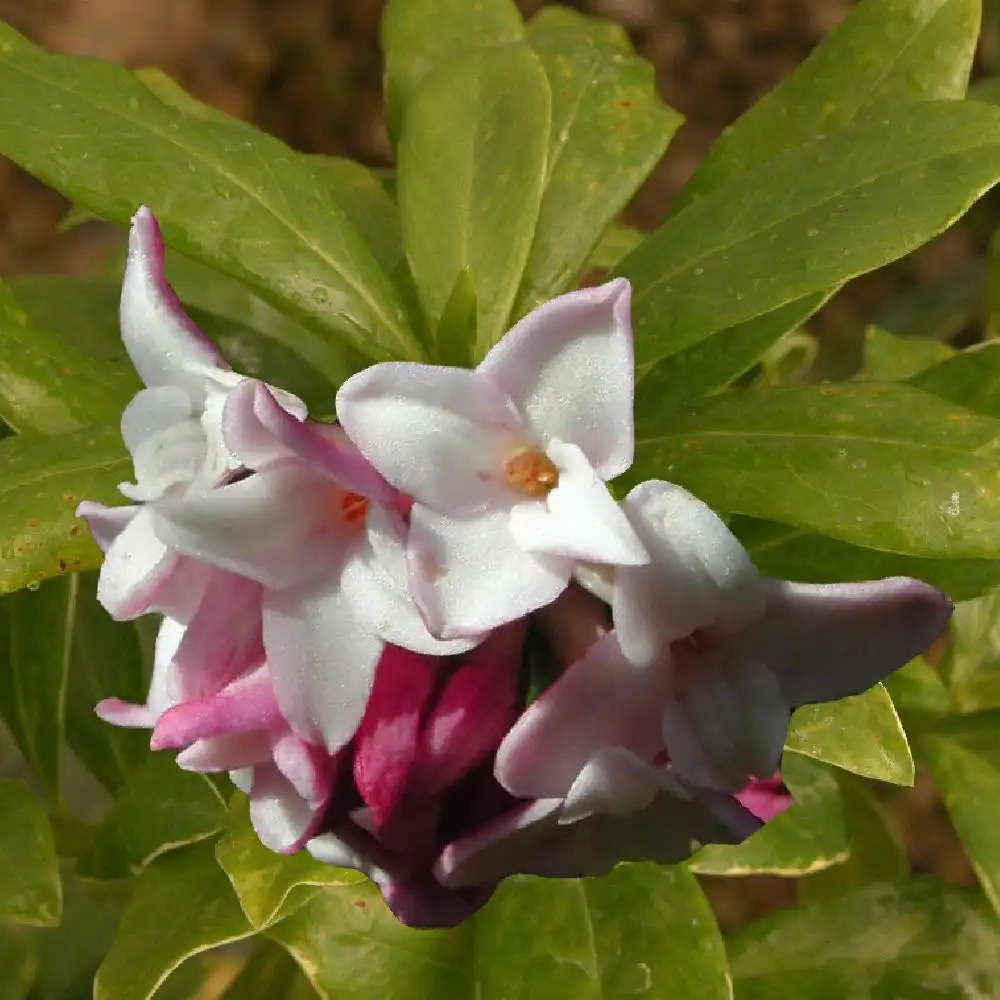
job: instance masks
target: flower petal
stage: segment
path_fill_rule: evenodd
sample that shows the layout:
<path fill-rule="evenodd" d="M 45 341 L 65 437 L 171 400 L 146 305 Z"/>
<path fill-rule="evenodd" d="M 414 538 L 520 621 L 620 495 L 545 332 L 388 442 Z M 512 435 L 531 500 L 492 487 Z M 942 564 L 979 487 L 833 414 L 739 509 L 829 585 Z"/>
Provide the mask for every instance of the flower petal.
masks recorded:
<path fill-rule="evenodd" d="M 253 730 L 248 732 L 228 733 L 205 739 L 196 740 L 177 754 L 176 762 L 181 769 L 203 773 L 216 773 L 252 767 L 271 762 L 273 743 L 273 737 L 265 730 Z"/>
<path fill-rule="evenodd" d="M 118 620 L 130 620 L 151 609 L 176 566 L 179 557 L 169 550 L 157 536 L 151 511 L 146 507 L 135 513 L 107 550 L 99 578 L 97 593 L 99 601 L 112 617 Z"/>
<path fill-rule="evenodd" d="M 598 287 L 574 291 L 549 301 L 520 320 L 486 356 L 476 370 L 509 397 L 525 419 L 543 440 L 557 439 L 577 445 L 605 481 L 619 475 L 631 465 L 633 454 L 633 397 L 634 365 L 630 316 L 630 287 L 626 279 L 617 279 Z"/>
<path fill-rule="evenodd" d="M 339 427 L 300 419 L 281 406 L 271 390 L 261 382 L 247 379 L 229 394 L 225 407 L 222 426 L 223 434 L 230 449 L 248 469 L 260 469 L 289 457 L 296 457 L 307 463 L 315 472 L 328 478 L 345 489 L 380 502 L 390 503 L 395 493 L 364 458 Z"/>
<path fill-rule="evenodd" d="M 186 390 L 194 401 L 201 399 L 203 382 L 202 369 L 226 370 L 227 366 L 213 345 L 188 316 L 163 274 L 163 242 L 157 222 L 148 208 L 141 207 L 133 217 L 129 237 L 129 246 L 120 307 L 122 337 L 127 351 L 140 377 L 147 386 L 174 385 Z"/>
<path fill-rule="evenodd" d="M 256 474 L 202 495 L 159 501 L 156 506 L 156 532 L 164 542 L 184 554 L 274 588 L 290 587 L 334 567 L 359 534 L 357 526 L 350 525 L 337 515 L 336 506 L 340 494 L 329 482 L 295 460 L 286 460 Z"/>
<path fill-rule="evenodd" d="M 734 795 L 735 799 L 748 811 L 764 823 L 768 822 L 783 812 L 792 804 L 793 798 L 790 792 L 781 779 L 780 772 L 776 772 L 774 776 L 764 779 L 752 778 L 746 786 Z"/>
<path fill-rule="evenodd" d="M 631 523 L 652 557 L 646 566 L 619 567 L 616 571 L 613 601 L 613 617 L 623 652 L 638 667 L 654 662 L 662 646 L 714 624 L 729 628 L 751 619 L 763 608 L 763 593 L 755 567 L 739 543 L 724 524 L 706 505 L 682 488 L 662 481 L 649 481 L 634 488 L 622 504 Z"/>
<path fill-rule="evenodd" d="M 639 672 L 622 656 L 614 633 L 609 633 L 592 645 L 584 657 L 573 664 L 525 710 L 498 748 L 495 767 L 496 780 L 513 795 L 524 798 L 564 797 L 590 760 L 606 748 L 623 748 L 648 761 L 661 749 L 661 707 L 669 692 L 670 676 L 668 666 Z"/>
<path fill-rule="evenodd" d="M 270 849 L 280 854 L 291 854 L 301 849 L 317 830 L 322 822 L 325 803 L 311 804 L 302 798 L 288 779 L 273 765 L 264 764 L 254 767 L 250 798 L 250 818 L 254 829 L 262 843 Z"/>
<path fill-rule="evenodd" d="M 547 452 L 560 470 L 559 484 L 547 497 L 545 503 L 522 503 L 511 509 L 510 532 L 519 545 L 528 552 L 550 554 L 593 562 L 628 566 L 641 565 L 649 561 L 649 555 L 627 518 L 579 449 L 559 441 L 552 441 Z"/>
<path fill-rule="evenodd" d="M 85 501 L 79 504 L 76 510 L 76 516 L 85 520 L 91 534 L 101 551 L 106 553 L 116 539 L 142 508 L 135 505 L 108 507 L 97 502 Z"/>
<path fill-rule="evenodd" d="M 356 620 L 336 572 L 289 590 L 265 592 L 264 606 L 264 643 L 279 705 L 294 732 L 307 742 L 323 745 L 332 754 L 351 739 L 361 719 L 384 642 Z"/>
<path fill-rule="evenodd" d="M 683 797 L 687 797 L 679 784 L 661 769 L 655 768 L 619 746 L 609 746 L 601 749 L 589 760 L 574 780 L 566 796 L 560 822 L 567 823 L 576 822 L 594 814 L 599 814 L 626 817 L 646 809 L 662 790 Z"/>
<path fill-rule="evenodd" d="M 563 556 L 527 554 L 511 537 L 509 511 L 495 510 L 474 517 L 460 518 L 437 514 L 417 504 L 412 509 L 408 553 L 410 591 L 431 633 L 446 638 L 480 635 L 500 625 L 515 620 L 553 601 L 568 584 L 573 562 Z"/>
<path fill-rule="evenodd" d="M 766 581 L 767 604 L 763 616 L 731 640 L 728 656 L 765 662 L 776 678 L 785 697 L 793 708 L 812 702 L 834 700 L 864 691 L 926 649 L 945 630 L 953 608 L 948 598 L 930 585 L 908 578 L 892 578 L 879 581 L 820 585 Z"/>
<path fill-rule="evenodd" d="M 791 710 L 772 672 L 763 664 L 754 660 L 731 661 L 714 653 L 693 653 L 682 648 L 674 651 L 673 668 L 677 695 L 663 702 L 663 738 L 673 771 L 687 783 L 729 792 L 740 791 L 752 777 L 768 777 L 778 769 L 791 714 Z"/>
<path fill-rule="evenodd" d="M 505 395 L 468 370 L 399 362 L 375 364 L 347 380 L 337 394 L 337 416 L 348 435 L 380 474 L 398 489 L 439 512 L 457 515 L 474 514 L 515 498 L 504 473 L 504 461 L 525 440 L 521 426 Z"/>

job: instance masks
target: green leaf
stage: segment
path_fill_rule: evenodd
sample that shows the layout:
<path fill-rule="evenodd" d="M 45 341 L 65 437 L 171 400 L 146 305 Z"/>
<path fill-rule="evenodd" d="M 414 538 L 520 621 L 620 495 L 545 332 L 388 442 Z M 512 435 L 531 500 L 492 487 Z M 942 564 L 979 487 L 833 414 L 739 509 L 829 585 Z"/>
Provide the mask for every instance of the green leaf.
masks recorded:
<path fill-rule="evenodd" d="M 88 877 L 117 878 L 140 872 L 161 855 L 211 837 L 222 829 L 226 821 L 225 803 L 216 788 L 205 775 L 182 770 L 177 765 L 171 752 L 150 754 L 146 762 L 132 772 L 85 855 L 78 861 L 78 871 Z"/>
<path fill-rule="evenodd" d="M 116 423 L 50 437 L 17 436 L 0 441 L 0 466 L 4 471 L 0 486 L 0 594 L 8 593 L 65 573 L 99 567 L 102 558 L 83 521 L 74 516 L 79 502 L 85 499 L 111 504 L 121 501 L 115 485 L 131 478 L 132 469 Z"/>
<path fill-rule="evenodd" d="M 955 353 L 951 347 L 935 340 L 907 338 L 900 337 L 878 327 L 868 327 L 865 337 L 865 358 L 861 378 L 871 381 L 902 381 L 910 379 L 920 372 L 946 360 Z"/>
<path fill-rule="evenodd" d="M 19 781 L 0 781 L 0 814 L 4 818 L 0 828 L 0 919 L 40 926 L 52 926 L 59 923 L 62 904 L 62 892 L 57 859 L 51 830 L 47 816 L 35 796 Z"/>
<path fill-rule="evenodd" d="M 907 739 L 889 695 L 881 683 L 866 692 L 834 702 L 805 706 L 794 712 L 786 744 L 787 749 L 860 775 L 894 784 L 910 786 L 914 780 L 914 766 Z"/>
<path fill-rule="evenodd" d="M 922 752 L 925 740 L 929 737 L 941 737 L 984 759 L 993 767 L 1000 770 L 1000 743 L 997 739 L 997 734 L 1000 730 L 1000 710 L 991 709 L 973 712 L 921 718 L 915 745 L 919 757 Z"/>
<path fill-rule="evenodd" d="M 32 996 L 32 988 L 37 969 L 37 957 L 31 936 L 22 928 L 12 925 L 0 925 L 0 999 L 5 1000 L 30 1000 Z"/>
<path fill-rule="evenodd" d="M 110 366 L 102 364 L 60 337 L 33 324 L 7 285 L 0 281 L 0 418 L 16 431 L 53 434 L 75 429 L 116 417 L 134 393 L 132 379 Z"/>
<path fill-rule="evenodd" d="M 769 577 L 816 583 L 874 579 L 897 575 L 912 576 L 938 586 L 957 601 L 976 597 L 1000 584 L 1000 559 L 931 559 L 908 556 L 862 547 L 800 528 L 747 517 L 737 516 L 731 519 L 729 526 L 741 541 L 762 573 Z"/>
<path fill-rule="evenodd" d="M 315 1000 L 316 994 L 294 960 L 285 950 L 264 938 L 259 938 L 254 944 L 254 950 L 238 976 L 229 986 L 219 1000 Z"/>
<path fill-rule="evenodd" d="M 1000 771 L 984 758 L 953 740 L 931 736 L 920 739 L 919 748 L 921 760 L 927 764 L 941 794 L 949 814 L 986 895 L 995 909 L 1000 913 Z"/>
<path fill-rule="evenodd" d="M 587 267 L 605 270 L 609 270 L 613 268 L 629 253 L 639 246 L 644 239 L 646 234 L 632 227 L 623 225 L 612 225 L 604 233 L 587 262 Z"/>
<path fill-rule="evenodd" d="M 884 683 L 896 709 L 905 722 L 908 716 L 913 713 L 932 714 L 946 714 L 954 708 L 952 697 L 937 671 L 922 657 L 918 657 L 890 675 Z"/>
<path fill-rule="evenodd" d="M 918 373 L 911 380 L 910 385 L 975 411 L 1000 418 L 1000 342 L 988 341 L 959 352 L 946 361 Z"/>
<path fill-rule="evenodd" d="M 741 174 L 740 180 L 704 195 L 662 226 L 619 265 L 617 272 L 633 281 L 637 362 L 644 367 L 726 328 L 814 293 L 825 293 L 840 282 L 902 256 L 948 226 L 997 181 L 1000 109 L 970 102 L 931 102 L 891 108 L 879 120 L 838 127 Z M 895 136 L 892 143 L 884 142 L 887 130 Z"/>
<path fill-rule="evenodd" d="M 387 120 L 391 137 L 398 140 L 409 103 L 427 75 L 438 66 L 466 55 L 473 50 L 522 40 L 524 31 L 521 15 L 512 0 L 481 0 L 471 3 L 466 0 L 392 0 L 385 6 L 381 26 L 381 39 L 385 57 L 384 86 Z"/>
<path fill-rule="evenodd" d="M 137 78 L 119 66 L 90 59 L 46 53 L 4 25 L 0 29 L 0 88 L 7 98 L 0 109 L 0 150 L 75 201 L 115 221 L 126 223 L 138 204 L 147 203 L 159 217 L 168 245 L 248 283 L 264 297 L 320 333 L 345 338 L 356 349 L 371 358 L 418 357 L 421 350 L 408 327 L 400 298 L 365 242 L 325 190 L 325 170 L 273 138 L 239 121 L 202 120 L 162 102 Z"/>
<path fill-rule="evenodd" d="M 538 60 L 525 44 L 513 44 L 479 51 L 438 68 L 427 79 L 410 105 L 399 147 L 397 191 L 405 248 L 430 329 L 437 326 L 462 272 L 467 271 L 475 287 L 478 309 L 476 352 L 479 357 L 505 332 L 532 242 L 544 180 L 551 114 L 548 82 Z"/>
<path fill-rule="evenodd" d="M 979 32 L 980 0 L 865 0 L 829 35 L 795 71 L 724 132 L 670 208 L 670 216 L 728 183 L 740 184 L 745 170 L 762 164 L 787 149 L 807 142 L 828 128 L 873 118 L 886 106 L 901 102 L 956 98 L 964 94 Z M 686 357 L 693 348 L 664 360 L 649 373 L 648 399 L 656 400 L 663 390 L 677 400 L 719 390 L 748 369 L 773 342 L 801 325 L 833 292 L 826 289 L 725 329 L 699 343 L 697 357 Z"/>
<path fill-rule="evenodd" d="M 543 192 L 537 226 L 514 311 L 518 317 L 571 287 L 600 239 L 659 160 L 683 118 L 659 99 L 652 65 L 632 54 L 622 30 L 560 7 L 544 7 L 529 24 L 529 43 L 543 66 L 552 91 L 552 122 Z"/>
<path fill-rule="evenodd" d="M 1000 993 L 1000 927 L 979 894 L 922 878 L 902 882 L 870 885 L 848 895 L 805 908 L 787 910 L 758 921 L 729 941 L 730 959 L 738 1000 L 838 1000 L 864 997 L 873 1000 L 970 1000 Z"/>
<path fill-rule="evenodd" d="M 938 340 L 948 340 L 960 333 L 967 324 L 976 320 L 980 312 L 987 278 L 987 262 L 979 258 L 974 258 L 958 270 L 941 277 L 924 281 L 900 292 L 875 316 L 876 326 L 902 337 Z"/>
<path fill-rule="evenodd" d="M 904 878 L 910 872 L 905 852 L 893 832 L 885 814 L 865 781 L 841 770 L 836 776 L 840 790 L 844 824 L 847 830 L 848 856 L 844 863 L 812 873 L 797 884 L 799 901 L 809 902 L 842 894 L 867 884 Z"/>
<path fill-rule="evenodd" d="M 624 478 L 626 484 L 656 477 L 683 485 L 716 509 L 770 519 L 819 531 L 847 542 L 924 557 L 995 557 L 1000 549 L 1000 471 L 995 453 L 1000 429 L 998 421 L 944 403 L 909 386 L 858 383 L 730 392 L 685 404 L 664 421 L 637 420 L 635 464 Z"/>
<path fill-rule="evenodd" d="M 841 864 L 848 859 L 848 845 L 843 814 L 843 805 L 836 777 L 830 769 L 797 754 L 785 754 L 782 766 L 782 777 L 795 797 L 792 805 L 742 844 L 734 846 L 710 845 L 701 848 L 687 864 L 697 874 L 728 876 L 767 874 L 783 876 L 799 876 Z"/>
<path fill-rule="evenodd" d="M 139 704 L 145 701 L 149 674 L 136 624 L 114 622 L 96 598 L 97 573 L 81 575 L 77 596 L 66 704 L 66 740 L 73 752 L 109 791 L 115 792 L 129 776 L 149 755 L 149 732 L 108 725 L 96 716 L 94 707 L 102 698 L 113 697 Z"/>
<path fill-rule="evenodd" d="M 77 578 L 71 577 L 48 582 L 43 588 L 11 595 L 0 606 L 0 616 L 4 617 L 8 643 L 0 674 L 0 711 L 26 760 L 52 802 L 59 803 L 61 782 L 61 759 L 64 729 L 67 680 L 77 591 Z"/>
<path fill-rule="evenodd" d="M 956 606 L 952 620 L 951 639 L 944 666 L 944 672 L 952 695 L 958 707 L 964 711 L 1000 707 L 1000 591 L 995 591 L 974 601 L 961 602 Z"/>
<path fill-rule="evenodd" d="M 288 856 L 278 855 L 262 845 L 250 822 L 248 801 L 244 795 L 236 794 L 230 803 L 225 833 L 216 846 L 216 856 L 219 864 L 228 877 L 248 919 L 257 928 L 266 927 L 277 919 L 289 898 L 289 894 L 298 886 L 315 887 L 358 883 L 363 877 L 359 872 L 335 868 L 317 861 L 304 851 Z M 309 894 L 297 894 L 297 902 L 304 902 Z"/>
<path fill-rule="evenodd" d="M 115 939 L 95 979 L 93 1000 L 147 1000 L 167 977 L 188 958 L 211 948 L 250 936 L 253 932 L 235 898 L 224 874 L 217 866 L 211 844 L 197 844 L 159 858 L 144 871 L 138 880 Z"/>
<path fill-rule="evenodd" d="M 438 996 L 484 1000 L 573 996 L 582 1000 L 662 993 L 701 1000 L 726 1000 L 731 996 L 721 938 L 712 913 L 693 876 L 684 869 L 644 865 L 622 865 L 604 879 L 509 879 L 502 883 L 491 902 L 472 919 L 451 932 L 407 930 L 392 918 L 369 883 L 323 889 L 314 899 L 266 932 L 289 949 L 323 998 L 371 997 L 405 1000 Z"/>

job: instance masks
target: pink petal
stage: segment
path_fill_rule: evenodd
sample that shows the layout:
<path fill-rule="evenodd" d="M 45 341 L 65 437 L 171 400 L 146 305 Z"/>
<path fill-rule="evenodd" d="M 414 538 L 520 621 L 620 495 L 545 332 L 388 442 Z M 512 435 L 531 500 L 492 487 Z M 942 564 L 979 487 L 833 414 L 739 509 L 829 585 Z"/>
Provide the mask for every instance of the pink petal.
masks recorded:
<path fill-rule="evenodd" d="M 792 803 L 793 797 L 781 779 L 780 772 L 776 772 L 774 776 L 764 779 L 752 778 L 746 786 L 734 795 L 735 799 L 748 811 L 764 823 L 768 822 L 786 810 Z"/>
<path fill-rule="evenodd" d="M 230 393 L 225 404 L 222 428 L 228 446 L 246 468 L 260 469 L 290 457 L 299 458 L 315 471 L 348 490 L 380 502 L 391 503 L 395 493 L 350 442 L 341 428 L 299 419 L 285 410 L 264 383 L 248 379 Z"/>
<path fill-rule="evenodd" d="M 196 740 L 177 754 L 176 762 L 182 769 L 198 772 L 216 773 L 251 767 L 271 762 L 274 739 L 266 730 L 253 730 L 248 732 L 228 733 L 209 738 Z"/>
<path fill-rule="evenodd" d="M 451 928 L 463 922 L 488 901 L 494 890 L 493 885 L 456 890 L 445 888 L 429 873 L 407 879 L 380 883 L 379 887 L 385 903 L 399 921 L 406 926 L 414 928 Z"/>
<path fill-rule="evenodd" d="M 767 777 L 778 769 L 790 718 L 791 710 L 772 672 L 755 659 L 731 663 L 711 652 L 697 653 L 678 648 L 675 652 L 673 666 L 677 695 L 663 701 L 663 740 L 669 756 L 672 771 L 688 783 L 730 792 L 743 788 L 751 777 Z"/>
<path fill-rule="evenodd" d="M 339 517 L 337 506 L 342 494 L 325 479 L 295 460 L 286 460 L 256 474 L 206 494 L 157 502 L 157 535 L 177 551 L 274 588 L 289 587 L 337 566 L 346 549 L 359 537 L 359 530 Z"/>
<path fill-rule="evenodd" d="M 322 822 L 325 803 L 311 804 L 299 795 L 290 781 L 281 774 L 277 767 L 265 764 L 254 767 L 250 798 L 250 818 L 255 831 L 263 844 L 270 849 L 280 854 L 291 854 L 301 849 L 317 830 Z"/>
<path fill-rule="evenodd" d="M 264 659 L 261 627 L 261 585 L 255 582 L 223 571 L 217 571 L 188 626 L 174 658 L 178 700 L 203 699 L 217 692 L 232 680 Z"/>
<path fill-rule="evenodd" d="M 510 531 L 510 517 L 506 510 L 492 511 L 475 517 L 461 518 L 439 515 L 417 504 L 412 511 L 408 555 L 410 571 L 410 591 L 432 634 L 447 638 L 479 635 L 508 622 L 514 621 L 554 600 L 566 588 L 572 569 L 572 560 L 560 556 L 528 553 L 515 543 Z"/>
<path fill-rule="evenodd" d="M 638 667 L 655 661 L 663 645 L 711 625 L 734 626 L 751 619 L 763 608 L 763 593 L 755 567 L 728 528 L 707 506 L 682 488 L 660 481 L 649 481 L 633 489 L 622 505 L 652 559 L 646 566 L 621 567 L 616 571 L 613 604 L 614 622 L 624 654 Z"/>
<path fill-rule="evenodd" d="M 101 551 L 106 553 L 117 538 L 141 509 L 141 507 L 132 505 L 112 507 L 107 507 L 96 502 L 84 501 L 77 506 L 76 516 L 85 520 L 91 534 Z"/>
<path fill-rule="evenodd" d="M 125 728 L 153 728 L 156 720 L 155 716 L 147 706 L 129 703 L 116 698 L 110 698 L 99 701 L 95 707 L 95 713 L 103 721 L 113 725 Z"/>
<path fill-rule="evenodd" d="M 510 531 L 516 542 L 525 550 L 537 554 L 549 554 L 594 562 L 628 566 L 641 565 L 649 561 L 649 555 L 627 518 L 577 447 L 553 440 L 549 447 L 549 455 L 560 470 L 559 484 L 543 502 L 523 503 L 514 507 L 510 516 Z"/>
<path fill-rule="evenodd" d="M 270 676 L 264 664 L 257 669 L 233 682 L 217 693 L 205 699 L 182 702 L 169 709 L 158 719 L 151 741 L 152 750 L 183 747 L 197 740 L 207 739 L 229 733 L 266 729 L 282 723 Z"/>
<path fill-rule="evenodd" d="M 294 732 L 307 742 L 324 746 L 332 754 L 351 739 L 363 714 L 375 669 L 385 643 L 356 620 L 336 572 L 295 588 L 266 593 L 264 608 L 264 643 L 279 705 Z"/>
<path fill-rule="evenodd" d="M 457 515 L 475 514 L 515 499 L 504 472 L 505 459 L 525 441 L 522 428 L 506 397 L 485 380 L 466 370 L 399 362 L 388 362 L 374 365 L 350 377 L 337 394 L 337 415 L 348 435 L 374 466 L 392 485 L 439 512 Z"/>
<path fill-rule="evenodd" d="M 630 319 L 630 285 L 622 278 L 598 287 L 583 289 L 555 298 L 524 317 L 487 355 L 476 371 L 507 395 L 542 440 L 558 439 L 578 446 L 603 479 L 608 480 L 624 472 L 631 465 L 633 453 L 633 399 L 634 365 Z"/>
<path fill-rule="evenodd" d="M 227 369 L 226 364 L 211 343 L 186 314 L 179 300 L 163 276 L 163 243 L 158 224 L 148 208 L 141 207 L 133 218 L 129 236 L 129 248 L 120 307 L 122 336 L 127 352 L 146 386 L 172 385 L 184 388 L 196 400 L 203 390 L 200 369 Z"/>
<path fill-rule="evenodd" d="M 927 584 L 909 578 L 892 578 L 879 581 L 820 585 L 767 581 L 767 609 L 758 620 L 732 639 L 728 656 L 765 662 L 776 677 L 786 699 L 793 708 L 812 702 L 834 700 L 864 691 L 926 649 L 945 630 L 953 608 L 947 596 Z"/>
<path fill-rule="evenodd" d="M 662 747 L 660 731 L 661 707 L 669 691 L 670 672 L 665 666 L 637 672 L 623 657 L 613 633 L 609 633 L 568 669 L 527 708 L 508 733 L 497 753 L 495 769 L 497 780 L 513 795 L 524 798 L 564 797 L 588 762 L 604 748 L 613 747 L 627 749 L 643 759 L 652 759 Z"/>
<path fill-rule="evenodd" d="M 129 620 L 151 610 L 176 565 L 178 557 L 161 542 L 154 530 L 153 515 L 147 507 L 135 513 L 107 550 L 98 583 L 97 595 L 100 602 L 115 620 Z"/>
<path fill-rule="evenodd" d="M 303 799 L 314 805 L 325 802 L 329 799 L 336 773 L 335 760 L 321 748 L 308 743 L 291 733 L 285 733 L 274 743 L 273 758 L 275 765 Z"/>

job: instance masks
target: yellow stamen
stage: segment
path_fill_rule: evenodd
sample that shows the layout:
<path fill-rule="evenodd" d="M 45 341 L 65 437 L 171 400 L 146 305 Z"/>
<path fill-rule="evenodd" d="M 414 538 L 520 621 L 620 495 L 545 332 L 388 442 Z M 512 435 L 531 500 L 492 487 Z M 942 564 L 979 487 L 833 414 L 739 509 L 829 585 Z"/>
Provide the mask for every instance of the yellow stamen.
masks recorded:
<path fill-rule="evenodd" d="M 517 491 L 531 498 L 543 498 L 558 485 L 559 473 L 557 468 L 545 454 L 537 450 L 525 449 L 514 453 L 505 463 L 504 468 L 508 482 Z"/>

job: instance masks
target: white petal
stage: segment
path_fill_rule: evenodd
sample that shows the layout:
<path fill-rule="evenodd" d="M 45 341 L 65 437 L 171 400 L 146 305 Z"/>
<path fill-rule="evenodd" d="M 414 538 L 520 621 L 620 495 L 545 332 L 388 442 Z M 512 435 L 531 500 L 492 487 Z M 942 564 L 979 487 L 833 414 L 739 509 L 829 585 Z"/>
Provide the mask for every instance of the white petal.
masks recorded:
<path fill-rule="evenodd" d="M 173 661 L 185 633 L 185 627 L 181 622 L 169 617 L 163 617 L 155 642 L 153 669 L 146 703 L 156 720 L 178 701 L 173 666 Z"/>
<path fill-rule="evenodd" d="M 322 821 L 323 807 L 312 806 L 299 796 L 290 782 L 272 765 L 265 764 L 254 767 L 250 798 L 250 818 L 255 831 L 263 844 L 270 849 L 281 854 L 292 854 L 303 846 Z"/>
<path fill-rule="evenodd" d="M 732 793 L 745 787 L 751 777 L 766 778 L 778 770 L 791 712 L 774 676 L 763 664 L 750 661 L 726 663 L 712 658 L 711 654 L 692 654 L 681 651 L 675 654 L 678 696 L 663 703 L 663 738 L 669 757 L 672 771 L 688 783 Z"/>
<path fill-rule="evenodd" d="M 651 481 L 632 489 L 622 506 L 652 558 L 647 566 L 617 568 L 612 609 L 615 625 L 624 654 L 639 667 L 655 660 L 661 646 L 709 626 L 735 627 L 761 613 L 764 597 L 756 569 L 736 538 L 708 507 L 684 489 L 665 482 Z"/>
<path fill-rule="evenodd" d="M 466 638 L 444 640 L 436 638 L 430 633 L 409 593 L 405 542 L 406 530 L 401 518 L 394 510 L 373 504 L 367 509 L 365 543 L 357 547 L 345 561 L 340 583 L 358 620 L 386 642 L 421 654 L 444 656 L 465 652 L 477 644 L 484 637 L 477 635 Z"/>
<path fill-rule="evenodd" d="M 518 504 L 511 512 L 511 534 L 525 551 L 551 554 L 594 562 L 628 566 L 641 565 L 649 561 L 649 555 L 627 518 L 577 446 L 552 441 L 547 452 L 559 469 L 559 484 L 547 497 L 544 503 L 539 502 Z"/>
<path fill-rule="evenodd" d="M 106 553 L 114 541 L 142 508 L 132 505 L 109 507 L 95 502 L 85 501 L 77 505 L 76 516 L 84 519 L 91 534 L 101 551 Z"/>
<path fill-rule="evenodd" d="M 399 362 L 375 364 L 347 380 L 337 394 L 337 412 L 340 423 L 364 455 L 392 485 L 439 512 L 466 515 L 483 511 L 512 496 L 503 465 L 511 453 L 524 443 L 524 432 L 506 397 L 485 380 L 466 370 Z"/>
<path fill-rule="evenodd" d="M 326 747 L 332 754 L 352 738 L 363 713 L 384 643 L 356 620 L 336 572 L 319 579 L 289 590 L 266 592 L 264 610 L 264 643 L 280 710 L 300 738 Z"/>
<path fill-rule="evenodd" d="M 240 769 L 270 762 L 273 740 L 269 734 L 260 730 L 245 732 L 229 733 L 211 738 L 196 740 L 177 754 L 176 762 L 182 769 L 205 773 L 215 773 Z"/>
<path fill-rule="evenodd" d="M 623 472 L 631 465 L 633 452 L 633 396 L 634 366 L 629 312 L 630 286 L 623 278 L 598 287 L 583 289 L 555 298 L 524 317 L 488 354 L 476 371 L 506 393 L 542 440 L 554 438 L 578 445 L 605 481 Z"/>
<path fill-rule="evenodd" d="M 573 664 L 524 711 L 498 748 L 495 766 L 496 779 L 514 796 L 525 798 L 564 797 L 588 763 L 605 748 L 618 746 L 649 760 L 663 747 L 660 730 L 662 706 L 670 691 L 669 663 L 646 671 L 637 671 L 622 657 L 614 633 L 609 633 L 591 647 L 584 657 Z"/>
<path fill-rule="evenodd" d="M 553 601 L 568 584 L 573 562 L 561 556 L 529 554 L 520 548 L 511 536 L 509 511 L 498 510 L 467 518 L 441 516 L 420 505 L 413 506 L 408 551 L 411 592 L 431 632 L 446 638 L 478 635 L 507 622 L 513 621 Z"/>
<path fill-rule="evenodd" d="M 161 501 L 156 506 L 156 532 L 164 542 L 184 554 L 275 588 L 290 586 L 323 572 L 341 559 L 346 548 L 355 543 L 359 529 L 351 529 L 334 511 L 340 495 L 332 484 L 295 460 L 289 460 L 205 494 Z"/>
<path fill-rule="evenodd" d="M 133 218 L 129 238 L 129 248 L 120 306 L 120 317 L 123 341 L 136 369 L 146 386 L 174 385 L 183 389 L 196 401 L 202 397 L 204 378 L 201 369 L 226 369 L 226 365 L 214 347 L 188 316 L 163 275 L 163 244 L 158 225 L 148 208 L 140 208 Z"/>
<path fill-rule="evenodd" d="M 153 518 L 149 509 L 142 509 L 133 517 L 108 549 L 100 574 L 97 592 L 98 600 L 115 620 L 129 620 L 149 610 L 173 569 L 178 557 L 161 542 L 154 531 Z"/>

